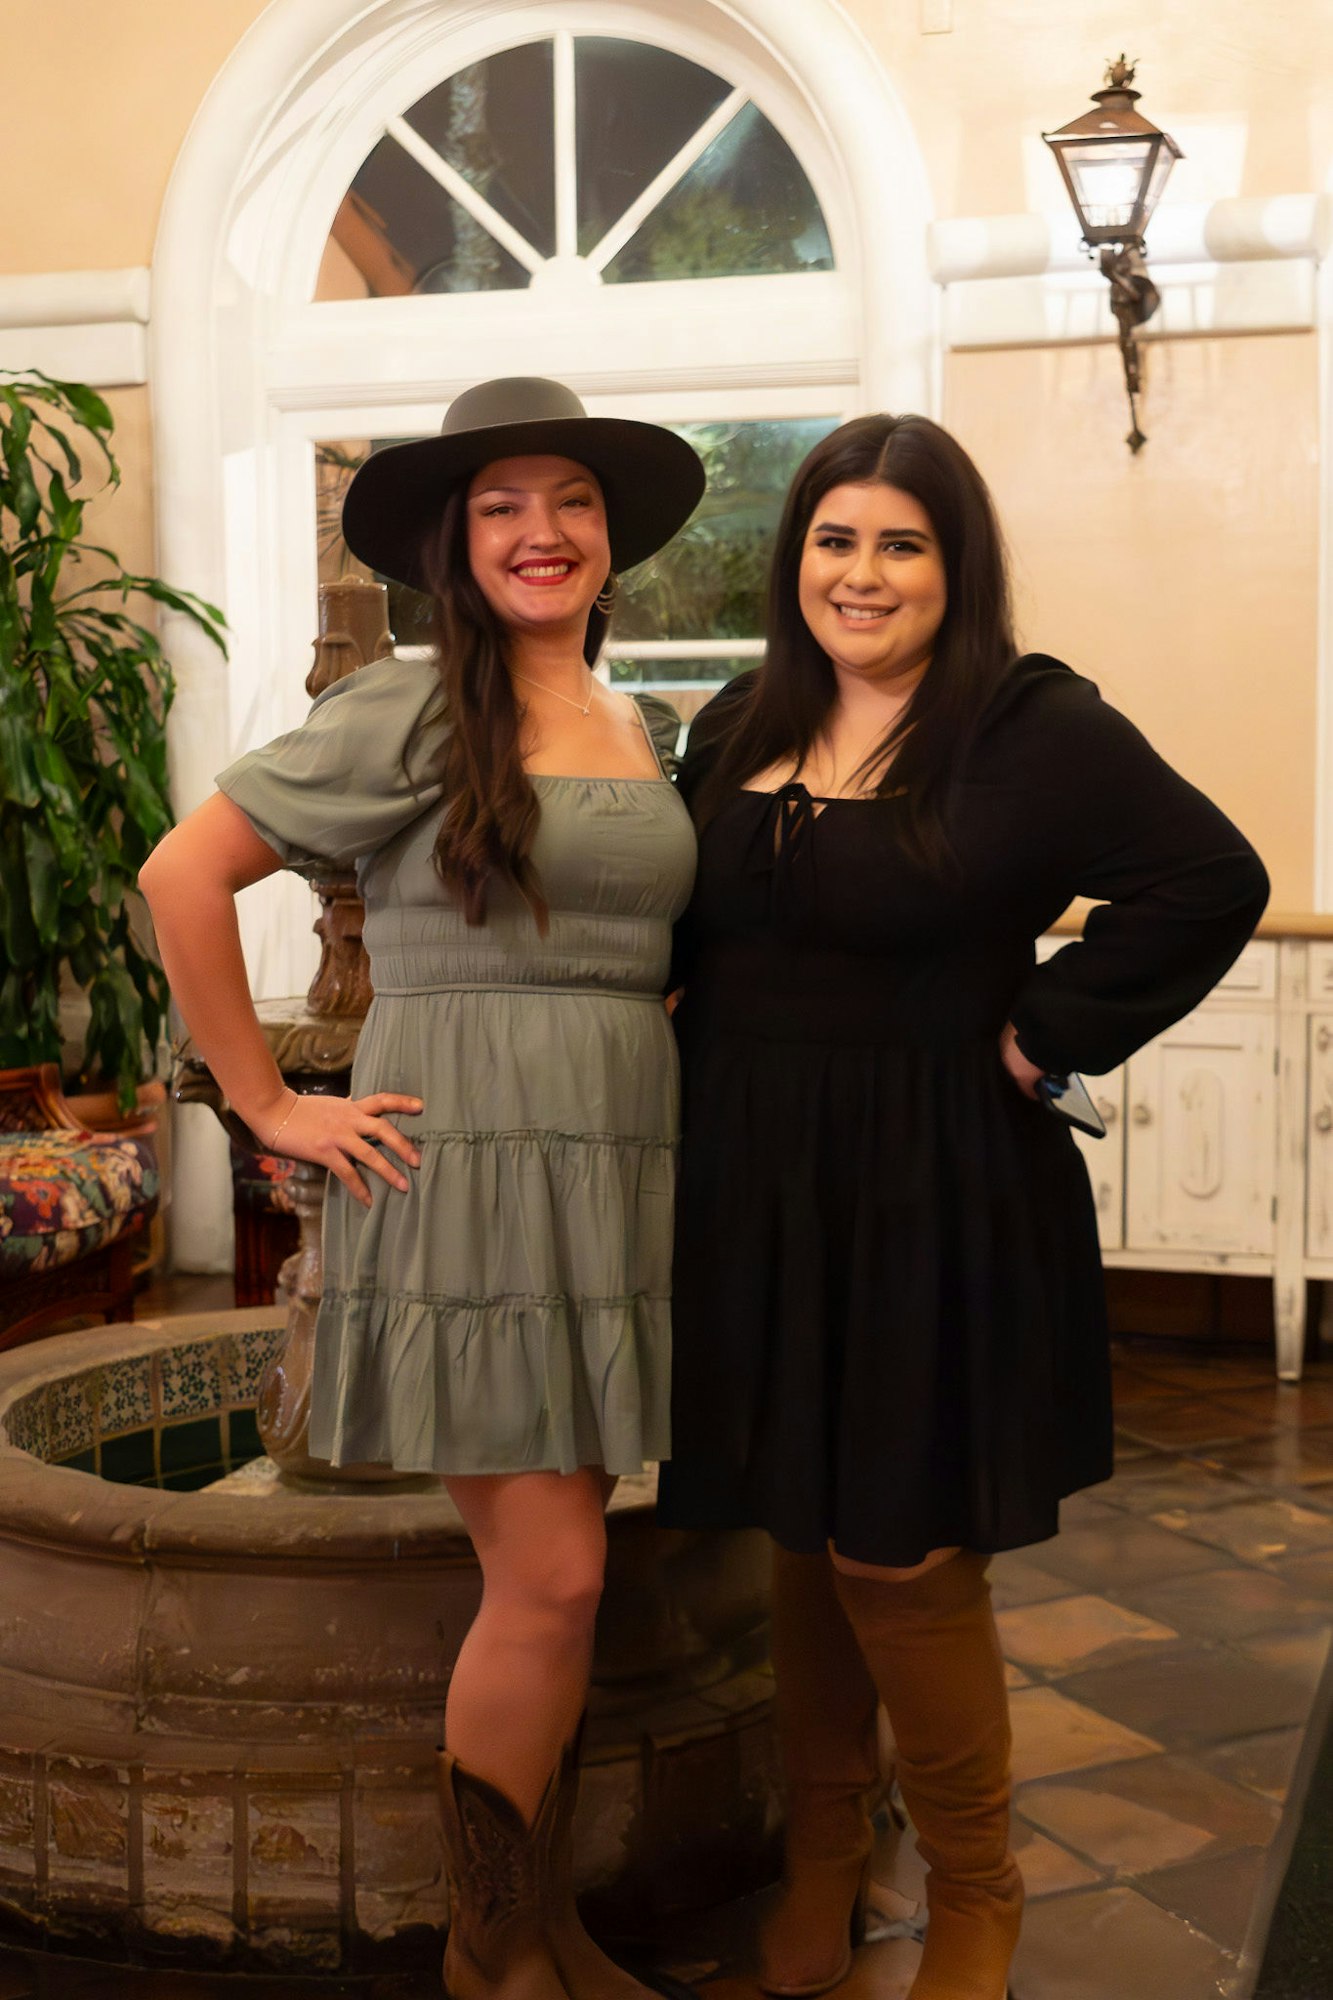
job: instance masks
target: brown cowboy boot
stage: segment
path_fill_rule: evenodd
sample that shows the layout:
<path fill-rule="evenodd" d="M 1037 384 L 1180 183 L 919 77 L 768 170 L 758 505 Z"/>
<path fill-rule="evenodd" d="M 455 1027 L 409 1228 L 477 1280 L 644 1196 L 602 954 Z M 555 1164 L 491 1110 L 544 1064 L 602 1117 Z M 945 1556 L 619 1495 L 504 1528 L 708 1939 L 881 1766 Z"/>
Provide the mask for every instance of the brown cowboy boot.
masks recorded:
<path fill-rule="evenodd" d="M 443 1967 L 443 1986 L 450 2000 L 570 2000 L 546 1942 L 543 1925 L 541 1867 L 556 1784 L 553 1776 L 532 1830 L 509 1798 L 485 1780 L 466 1770 L 445 1750 L 437 1758 L 438 1785 L 451 1898 L 451 1917 Z"/>
<path fill-rule="evenodd" d="M 847 1976 L 853 1951 L 863 1942 L 873 1836 L 871 1813 L 883 1787 L 877 1736 L 878 1693 L 837 1595 L 832 1565 L 827 1555 L 799 1555 L 776 1548 L 772 1592 L 772 1655 L 776 1676 L 775 1711 L 787 1806 L 784 1876 L 779 1901 L 761 1931 L 759 1985 L 771 1995 L 808 1996 L 823 1993 Z"/>
<path fill-rule="evenodd" d="M 573 1825 L 579 1789 L 580 1754 L 584 1725 L 583 1719 L 562 1757 L 552 1808 L 540 1823 L 547 1842 L 544 1858 L 543 1911 L 546 1938 L 561 1979 L 572 2000 L 658 2000 L 658 1996 L 615 1963 L 597 1945 L 584 1927 L 577 1907 L 573 1883 L 574 1852 Z"/>
<path fill-rule="evenodd" d="M 928 1926 L 921 1963 L 908 2000 L 1005 2000 L 1007 1973 L 1020 1928 L 1024 1892 L 1020 1872 L 1009 1847 L 1009 1714 L 1003 1667 L 982 1557 L 966 1551 L 908 1582 L 891 1582 L 836 1572 L 836 1588 L 894 1727 L 901 1792 L 917 1832 L 919 1851 L 927 1864 Z"/>

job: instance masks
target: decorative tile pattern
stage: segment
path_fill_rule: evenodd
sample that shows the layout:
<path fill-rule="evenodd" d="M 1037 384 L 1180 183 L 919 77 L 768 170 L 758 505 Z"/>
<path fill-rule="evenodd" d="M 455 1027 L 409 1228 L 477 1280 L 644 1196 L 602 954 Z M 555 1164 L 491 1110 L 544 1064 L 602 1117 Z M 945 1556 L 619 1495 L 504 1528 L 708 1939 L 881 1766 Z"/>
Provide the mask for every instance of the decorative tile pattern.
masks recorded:
<path fill-rule="evenodd" d="M 4 1420 L 4 1430 L 9 1443 L 18 1449 L 31 1453 L 35 1457 L 45 1460 L 49 1455 L 49 1438 L 47 1408 L 47 1390 L 44 1386 L 13 1403 Z"/>
<path fill-rule="evenodd" d="M 93 1445 L 95 1438 L 95 1403 L 90 1392 L 94 1386 L 86 1375 L 72 1377 L 50 1384 L 48 1390 L 49 1434 L 49 1456 L 53 1463 L 71 1457 Z"/>
<path fill-rule="evenodd" d="M 179 1418 L 211 1414 L 219 1408 L 221 1398 L 218 1372 L 211 1342 L 201 1341 L 163 1350 L 155 1357 L 159 1383 L 161 1416 L 164 1422 Z"/>
<path fill-rule="evenodd" d="M 252 1329 L 237 1337 L 230 1360 L 228 1388 L 229 1400 L 234 1403 L 253 1404 L 258 1396 L 260 1380 L 268 1363 L 279 1350 L 285 1335 L 285 1329 L 280 1326 Z"/>
<path fill-rule="evenodd" d="M 99 1435 L 104 1438 L 150 1426 L 153 1421 L 152 1386 L 152 1356 L 145 1355 L 118 1360 L 103 1369 L 99 1417 Z"/>

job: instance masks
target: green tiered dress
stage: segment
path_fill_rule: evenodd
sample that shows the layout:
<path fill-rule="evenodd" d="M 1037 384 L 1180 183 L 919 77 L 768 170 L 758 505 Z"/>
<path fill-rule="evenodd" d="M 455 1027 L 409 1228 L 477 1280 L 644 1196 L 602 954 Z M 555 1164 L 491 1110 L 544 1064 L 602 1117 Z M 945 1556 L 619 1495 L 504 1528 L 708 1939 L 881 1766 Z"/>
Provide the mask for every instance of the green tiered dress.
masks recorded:
<path fill-rule="evenodd" d="M 350 1088 L 357 1097 L 384 1090 L 419 1095 L 424 1113 L 398 1119 L 423 1156 L 405 1195 L 372 1176 L 369 1211 L 330 1178 L 324 1221 L 324 1296 L 318 1316 L 310 1446 L 335 1463 L 384 1462 L 401 1469 L 473 1474 L 598 1465 L 622 1475 L 669 1455 L 670 1358 L 669 1290 L 678 1117 L 675 1045 L 663 1003 L 673 923 L 689 897 L 696 855 L 690 819 L 669 778 L 679 725 L 673 709 L 650 695 L 635 698 L 662 772 L 657 780 L 534 776 L 542 816 L 532 852 L 552 913 L 545 939 L 516 891 L 493 886 L 485 925 L 467 925 L 430 861 L 443 807 L 439 766 L 447 724 L 432 664 L 383 660 L 327 689 L 302 727 L 239 759 L 217 781 L 289 867 L 356 862 L 375 997 L 360 1037 Z"/>

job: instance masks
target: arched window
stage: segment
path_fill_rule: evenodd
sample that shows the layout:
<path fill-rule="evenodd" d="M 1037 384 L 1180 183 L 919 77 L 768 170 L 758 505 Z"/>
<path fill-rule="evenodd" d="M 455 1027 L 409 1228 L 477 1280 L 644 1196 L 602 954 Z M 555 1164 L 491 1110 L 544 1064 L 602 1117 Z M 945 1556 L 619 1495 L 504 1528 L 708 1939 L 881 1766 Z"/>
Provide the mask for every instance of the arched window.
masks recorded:
<path fill-rule="evenodd" d="M 856 378 L 855 355 L 838 350 L 845 295 L 821 198 L 795 151 L 742 81 L 654 42 L 559 27 L 454 68 L 403 107 L 391 109 L 337 201 L 309 301 L 348 338 L 361 325 L 433 326 L 444 347 L 476 351 L 475 373 L 497 372 L 485 358 L 490 328 L 529 329 L 524 369 L 574 379 L 594 410 L 611 407 L 605 390 L 619 378 L 627 406 L 680 428 L 706 459 L 709 495 L 679 543 L 623 583 L 607 664 L 614 678 L 705 690 L 758 652 L 765 556 L 785 488 L 806 450 L 844 414 Z M 347 558 L 336 527 L 343 493 L 355 468 L 377 444 L 411 433 L 384 410 L 372 436 L 312 436 L 319 578 L 337 576 Z M 391 585 L 391 620 L 400 648 L 426 642 L 428 606 Z M 543 342 L 563 315 L 579 328 L 575 367 L 545 361 Z M 682 375 L 682 336 L 698 323 L 690 385 L 664 393 L 662 379 Z M 805 352 L 792 353 L 792 318 L 805 319 Z M 764 381 L 777 368 L 788 378 L 778 395 Z"/>

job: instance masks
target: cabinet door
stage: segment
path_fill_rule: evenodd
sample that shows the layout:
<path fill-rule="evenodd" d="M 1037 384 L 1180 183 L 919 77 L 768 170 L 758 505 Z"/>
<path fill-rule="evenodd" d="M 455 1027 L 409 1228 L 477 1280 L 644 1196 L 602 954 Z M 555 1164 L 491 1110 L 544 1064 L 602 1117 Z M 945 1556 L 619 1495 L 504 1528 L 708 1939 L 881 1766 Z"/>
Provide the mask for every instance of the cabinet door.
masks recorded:
<path fill-rule="evenodd" d="M 1197 1010 L 1133 1057 L 1128 1067 L 1126 1243 L 1132 1251 L 1164 1248 L 1254 1254 L 1272 1253 L 1276 1166 L 1275 1020 L 1258 1015 L 1227 1011 L 1209 1004 Z"/>
<path fill-rule="evenodd" d="M 1310 1257 L 1333 1257 L 1333 1015 L 1312 1015 L 1309 1024 L 1309 1078 L 1307 1146 L 1306 1250 Z"/>
<path fill-rule="evenodd" d="M 1124 1111 L 1125 1073 L 1123 1068 L 1099 1077 L 1085 1078 L 1086 1087 L 1107 1127 L 1106 1136 L 1099 1140 L 1078 1132 L 1074 1134 L 1087 1166 L 1096 1207 L 1099 1240 L 1103 1250 L 1116 1250 L 1124 1247 L 1125 1133 Z"/>

